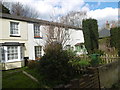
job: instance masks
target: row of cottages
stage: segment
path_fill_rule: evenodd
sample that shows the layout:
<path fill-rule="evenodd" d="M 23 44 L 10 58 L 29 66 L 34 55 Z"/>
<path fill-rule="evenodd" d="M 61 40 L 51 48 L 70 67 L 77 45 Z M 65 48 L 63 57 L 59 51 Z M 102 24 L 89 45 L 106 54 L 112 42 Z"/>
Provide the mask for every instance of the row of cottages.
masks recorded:
<path fill-rule="evenodd" d="M 24 66 L 24 59 L 27 58 L 30 60 L 35 60 L 40 57 L 44 55 L 44 51 L 43 49 L 46 43 L 47 35 L 48 32 L 46 32 L 47 29 L 51 27 L 52 27 L 52 31 L 54 28 L 54 30 L 60 28 L 65 31 L 66 31 L 66 34 L 64 35 L 68 35 L 68 40 L 65 44 L 64 47 L 65 49 L 70 48 L 71 48 L 78 53 L 76 54 L 82 54 L 86 53 L 86 50 L 83 43 L 84 43 L 84 39 L 82 30 L 79 28 L 58 23 L 51 22 L 43 20 L 30 18 L 17 16 L 12 15 L 8 14 L 0 14 L 0 60 L 2 69 L 5 70 L 9 69 L 18 68 Z"/>

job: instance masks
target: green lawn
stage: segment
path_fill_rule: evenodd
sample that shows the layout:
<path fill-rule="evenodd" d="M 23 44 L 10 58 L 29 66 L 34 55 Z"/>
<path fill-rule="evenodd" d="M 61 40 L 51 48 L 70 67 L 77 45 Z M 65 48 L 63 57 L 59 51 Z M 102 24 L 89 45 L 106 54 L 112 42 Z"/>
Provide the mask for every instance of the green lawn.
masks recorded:
<path fill-rule="evenodd" d="M 45 78 L 41 75 L 40 75 L 36 69 L 31 69 L 27 67 L 23 67 L 25 68 L 16 69 L 12 70 L 2 71 L 2 88 L 50 88 L 55 86 L 58 82 L 54 82 L 45 80 Z M 30 74 L 34 77 L 40 82 L 38 83 L 36 82 L 24 74 L 22 73 L 22 69 L 23 70 Z"/>
<path fill-rule="evenodd" d="M 35 73 L 33 75 L 36 75 L 38 78 L 38 74 L 37 76 L 36 73 L 33 72 L 35 71 L 30 70 L 32 71 L 30 71 L 26 68 L 22 68 L 20 69 L 10 70 L 6 71 L 2 71 L 2 88 L 36 88 L 45 87 L 44 84 L 43 86 L 41 82 L 39 83 L 36 82 L 27 76 L 23 74 L 20 70 L 25 70 L 25 71 L 33 73 Z M 39 79 L 40 79 L 40 75 L 39 74 Z"/>

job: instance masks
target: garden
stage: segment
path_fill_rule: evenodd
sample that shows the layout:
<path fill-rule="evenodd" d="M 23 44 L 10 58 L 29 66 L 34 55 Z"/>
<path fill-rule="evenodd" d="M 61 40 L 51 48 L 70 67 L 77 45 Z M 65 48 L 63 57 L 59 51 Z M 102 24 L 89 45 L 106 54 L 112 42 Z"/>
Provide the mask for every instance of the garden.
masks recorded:
<path fill-rule="evenodd" d="M 55 44 L 48 45 L 50 46 L 46 48 L 46 54 L 39 60 L 33 60 L 29 61 L 27 66 L 20 69 L 16 69 L 7 71 L 3 71 L 3 88 L 52 88 L 60 84 L 66 84 L 71 80 L 75 78 L 80 78 L 82 74 L 83 73 L 79 73 L 80 69 L 91 65 L 95 65 L 100 63 L 99 62 L 93 63 L 89 57 L 86 61 L 86 59 L 82 59 L 82 58 L 78 56 L 77 57 L 75 52 L 71 50 L 63 50 L 61 45 L 59 44 L 53 43 Z M 23 71 L 24 71 L 31 75 L 39 81 L 37 82 L 24 74 Z M 55 48 L 53 48 L 49 47 L 51 46 Z"/>
<path fill-rule="evenodd" d="M 85 21 L 83 21 L 83 26 L 85 39 L 85 43 L 88 53 L 88 55 L 84 55 L 78 56 L 76 54 L 72 49 L 64 50 L 62 44 L 63 43 L 56 42 L 52 42 L 46 45 L 45 50 L 44 48 L 45 54 L 38 60 L 29 60 L 27 66 L 20 69 L 11 70 L 7 71 L 3 71 L 3 88 L 53 88 L 57 86 L 58 85 L 62 84 L 66 85 L 67 84 L 73 79 L 80 79 L 84 74 L 88 74 L 91 72 L 88 72 L 88 68 L 95 68 L 96 66 L 98 75 L 94 78 L 98 78 L 99 79 L 98 81 L 99 85 L 97 86 L 100 86 L 100 84 L 105 87 L 106 86 L 111 87 L 109 86 L 113 84 L 112 79 L 110 85 L 107 85 L 110 80 L 106 80 L 106 82 L 104 77 L 108 77 L 108 75 L 111 80 L 111 72 L 115 74 L 114 75 L 118 75 L 117 68 L 119 71 L 118 63 L 120 62 L 116 61 L 120 58 L 119 57 L 117 58 L 111 57 L 110 59 L 105 57 L 101 58 L 101 55 L 104 55 L 104 52 L 98 49 L 98 34 L 96 30 L 97 27 L 93 27 L 95 26 L 93 25 L 97 26 L 97 21 L 93 19 L 89 19 Z M 103 84 L 99 83 L 99 82 L 101 78 L 102 83 Z M 119 47 L 118 43 L 117 45 L 117 49 Z M 110 64 L 105 65 L 103 65 L 107 63 L 106 62 Z M 94 24 L 95 25 L 91 24 L 92 21 Z M 94 34 L 94 37 L 92 33 L 91 34 L 92 31 Z M 101 68 L 97 68 L 99 66 Z M 89 82 L 91 81 L 89 78 Z M 87 76 L 91 77 L 90 75 Z M 90 26 L 92 26 L 91 27 L 87 27 Z M 115 44 L 117 43 L 112 43 Z M 111 70 L 113 71 L 108 71 Z M 104 59 L 104 63 L 103 61 Z M 99 74 L 98 72 L 99 70 Z M 114 76 L 113 77 L 114 80 Z"/>

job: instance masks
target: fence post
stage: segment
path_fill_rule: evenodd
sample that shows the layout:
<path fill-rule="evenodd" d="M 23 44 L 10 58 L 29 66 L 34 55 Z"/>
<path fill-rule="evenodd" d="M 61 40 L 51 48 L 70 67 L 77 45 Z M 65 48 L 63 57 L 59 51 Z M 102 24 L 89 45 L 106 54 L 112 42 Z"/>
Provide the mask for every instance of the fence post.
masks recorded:
<path fill-rule="evenodd" d="M 99 86 L 99 90 L 101 90 L 100 78 L 99 74 L 100 76 L 99 71 L 99 67 L 95 68 L 97 69 L 98 81 Z"/>
<path fill-rule="evenodd" d="M 79 88 L 79 80 L 78 79 L 74 79 L 70 81 L 70 83 L 72 86 L 72 88 L 77 88 L 75 89 Z"/>

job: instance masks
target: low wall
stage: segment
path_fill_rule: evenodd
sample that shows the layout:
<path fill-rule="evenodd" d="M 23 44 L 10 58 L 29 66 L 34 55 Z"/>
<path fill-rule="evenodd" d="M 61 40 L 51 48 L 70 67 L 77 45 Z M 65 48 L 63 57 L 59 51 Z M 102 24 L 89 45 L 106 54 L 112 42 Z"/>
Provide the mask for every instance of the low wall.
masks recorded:
<path fill-rule="evenodd" d="M 101 87 L 107 88 L 111 88 L 113 84 L 117 83 L 120 79 L 120 60 L 116 60 L 118 61 L 115 61 L 111 63 L 98 67 L 99 71 L 99 73 L 100 83 Z"/>
<path fill-rule="evenodd" d="M 2 63 L 2 70 L 7 70 L 16 68 L 20 68 L 24 66 L 24 61 L 15 61 L 17 62 L 12 62 Z"/>

